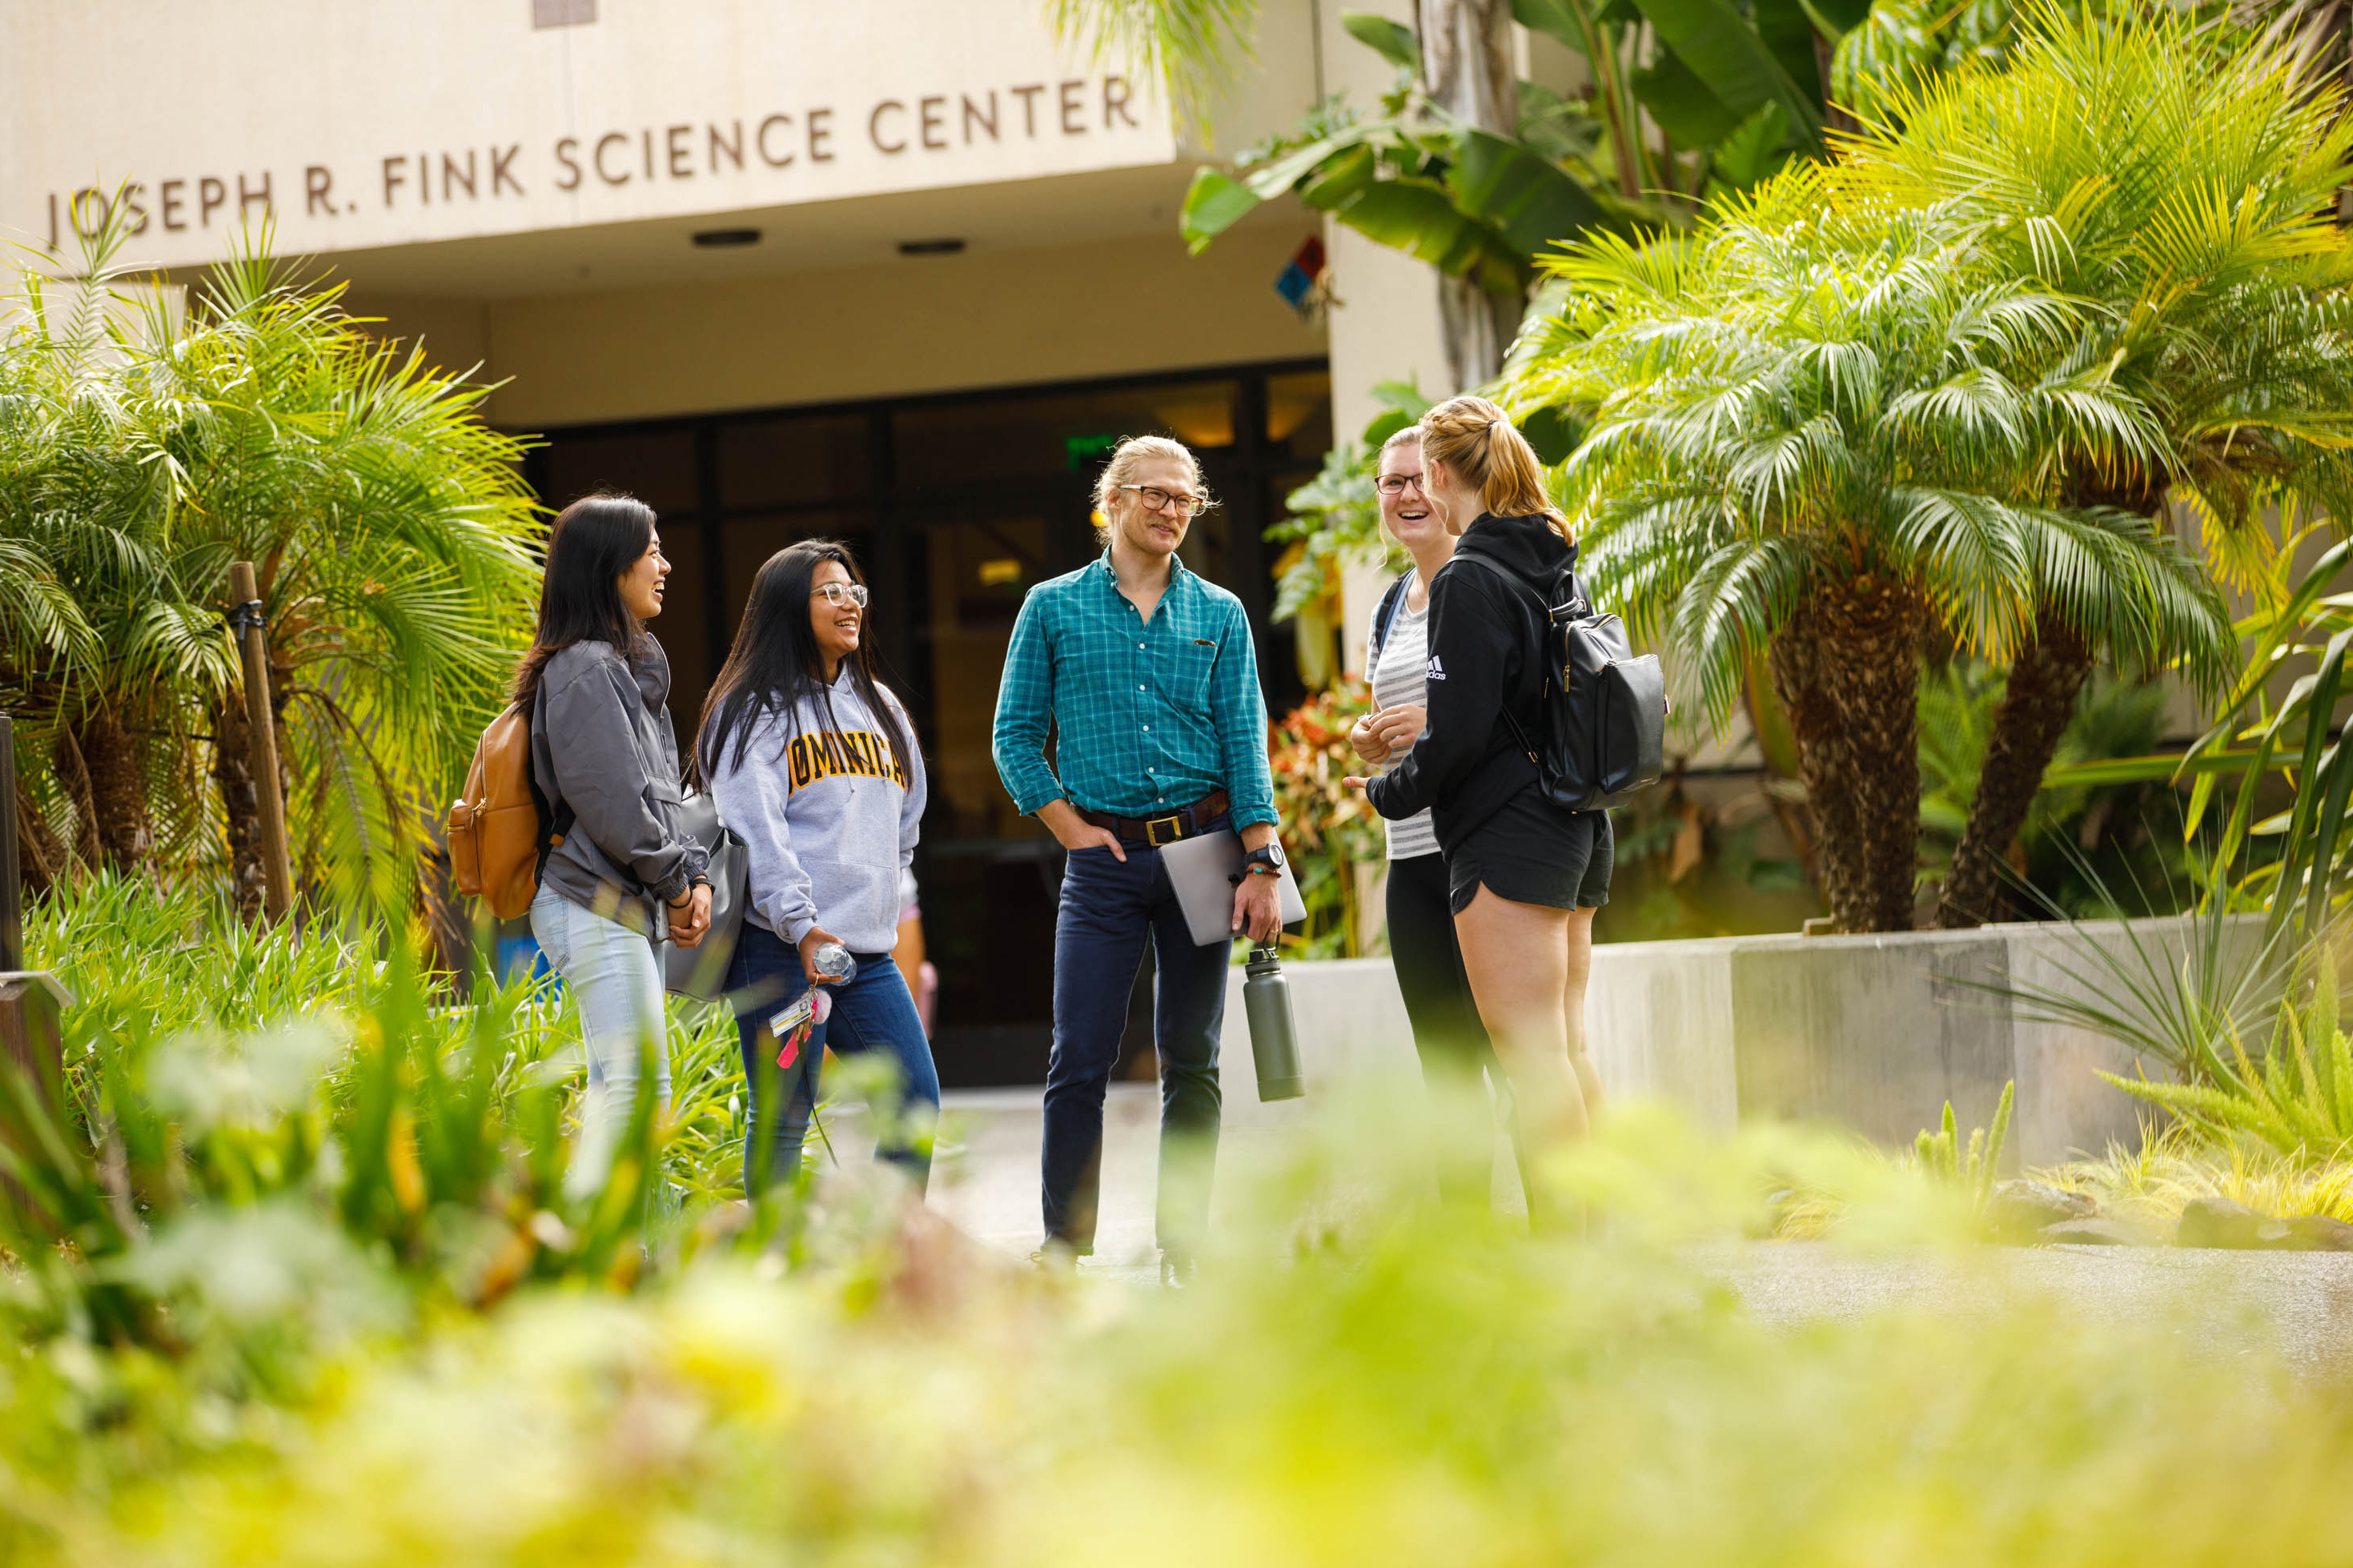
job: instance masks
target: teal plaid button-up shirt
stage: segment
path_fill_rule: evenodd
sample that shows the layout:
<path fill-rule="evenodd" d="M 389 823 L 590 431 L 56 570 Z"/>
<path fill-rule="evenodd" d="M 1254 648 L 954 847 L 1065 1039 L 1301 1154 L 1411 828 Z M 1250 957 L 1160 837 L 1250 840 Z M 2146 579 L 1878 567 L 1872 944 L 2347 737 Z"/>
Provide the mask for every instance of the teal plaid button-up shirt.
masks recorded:
<path fill-rule="evenodd" d="M 1257 676 L 1251 632 L 1240 600 L 1172 560 L 1171 579 L 1148 624 L 1119 592 L 1108 552 L 1091 564 L 1033 587 L 1019 610 L 1005 664 L 995 720 L 993 754 L 1001 780 L 1024 816 L 1062 797 L 1089 809 L 1138 818 L 1177 810 L 1220 788 L 1228 792 L 1235 827 L 1274 823 L 1265 708 Z M 1055 764 L 1044 755 L 1050 719 L 1058 733 Z"/>

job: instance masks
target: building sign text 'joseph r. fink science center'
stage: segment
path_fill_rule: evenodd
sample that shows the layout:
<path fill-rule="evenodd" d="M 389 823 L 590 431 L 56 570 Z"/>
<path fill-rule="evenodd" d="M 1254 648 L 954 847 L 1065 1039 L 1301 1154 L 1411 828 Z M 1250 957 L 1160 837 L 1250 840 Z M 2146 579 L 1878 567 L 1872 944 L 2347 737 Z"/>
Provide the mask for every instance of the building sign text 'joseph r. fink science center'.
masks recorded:
<path fill-rule="evenodd" d="M 0 50 L 39 73 L 0 163 L 0 220 L 16 238 L 58 251 L 117 216 L 131 234 L 121 260 L 167 267 L 217 259 L 237 226 L 273 219 L 281 250 L 324 252 L 648 218 L 716 214 L 860 195 L 1171 162 L 1176 153 L 1166 110 L 1119 75 L 1088 70 L 1060 56 L 1038 26 L 1036 0 L 605 0 L 596 25 L 534 31 L 527 6 L 474 0 L 316 7 L 305 0 L 240 0 L 200 28 L 155 28 L 152 10 L 129 0 L 82 0 L 73 7 L 24 6 L 0 26 Z"/>

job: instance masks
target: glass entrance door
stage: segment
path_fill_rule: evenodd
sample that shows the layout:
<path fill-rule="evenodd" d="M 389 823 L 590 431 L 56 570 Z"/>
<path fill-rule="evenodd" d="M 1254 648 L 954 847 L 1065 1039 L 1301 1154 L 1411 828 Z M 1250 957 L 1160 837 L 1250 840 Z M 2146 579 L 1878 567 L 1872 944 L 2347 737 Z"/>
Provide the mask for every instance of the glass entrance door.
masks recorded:
<path fill-rule="evenodd" d="M 1074 521 L 1067 497 L 1060 503 L 918 524 L 909 530 L 910 588 L 921 595 L 910 676 L 929 693 L 931 795 L 919 864 L 926 941 L 940 978 L 938 1047 L 944 1071 L 952 1052 L 957 1079 L 968 1082 L 1034 1081 L 1041 1071 L 1039 1022 L 1051 1016 L 1050 952 L 1060 848 L 1034 819 L 1019 816 L 997 778 L 991 737 L 998 684 L 1016 617 L 1028 589 L 1065 568 Z"/>

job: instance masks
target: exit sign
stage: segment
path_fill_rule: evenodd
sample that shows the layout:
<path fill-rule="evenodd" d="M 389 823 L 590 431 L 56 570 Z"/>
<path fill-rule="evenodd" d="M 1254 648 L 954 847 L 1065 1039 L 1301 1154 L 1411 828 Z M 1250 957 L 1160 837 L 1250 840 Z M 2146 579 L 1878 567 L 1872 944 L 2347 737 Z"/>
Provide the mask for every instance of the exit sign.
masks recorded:
<path fill-rule="evenodd" d="M 1071 472 L 1082 471 L 1093 463 L 1108 457 L 1116 447 L 1119 438 L 1113 434 L 1071 436 L 1065 438 L 1067 468 Z"/>

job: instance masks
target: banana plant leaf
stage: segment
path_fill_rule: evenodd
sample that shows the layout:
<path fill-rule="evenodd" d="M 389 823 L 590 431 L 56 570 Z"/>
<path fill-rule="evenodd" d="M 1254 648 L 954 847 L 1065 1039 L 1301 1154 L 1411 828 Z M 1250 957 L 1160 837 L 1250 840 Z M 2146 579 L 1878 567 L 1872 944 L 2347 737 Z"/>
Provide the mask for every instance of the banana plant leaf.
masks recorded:
<path fill-rule="evenodd" d="M 1196 254 L 1264 201 L 1290 190 L 1308 207 L 1330 214 L 1382 245 L 1405 251 L 1452 275 L 1472 277 L 1500 293 L 1523 289 L 1534 281 L 1535 255 L 1548 246 L 1613 220 L 1610 211 L 1567 172 L 1521 144 L 1467 126 L 1443 129 L 1435 137 L 1449 164 L 1440 179 L 1418 174 L 1383 174 L 1383 146 L 1420 155 L 1428 138 L 1412 136 L 1393 121 L 1360 124 L 1297 149 L 1240 180 L 1207 166 L 1198 171 L 1181 212 L 1182 233 Z"/>
<path fill-rule="evenodd" d="M 1421 55 L 1414 30 L 1387 16 L 1366 12 L 1342 12 L 1342 26 L 1350 35 L 1403 69 L 1419 71 Z"/>
<path fill-rule="evenodd" d="M 1651 25 L 1659 39 L 1731 114 L 1727 131 L 1768 101 L 1778 101 L 1807 144 L 1820 145 L 1821 119 L 1819 98 L 1800 88 L 1740 11 L 1726 0 L 1635 0 L 1636 6 Z"/>
<path fill-rule="evenodd" d="M 1464 131 L 1460 141 L 1460 154 L 1445 178 L 1459 208 L 1488 224 L 1518 256 L 1532 258 L 1539 251 L 1590 227 L 1608 226 L 1611 218 L 1593 195 L 1564 170 L 1519 144 L 1482 131 Z"/>
<path fill-rule="evenodd" d="M 1199 255 L 1215 238 L 1261 204 L 1261 198 L 1245 184 L 1206 164 L 1198 170 L 1182 205 L 1179 228 L 1191 254 Z"/>
<path fill-rule="evenodd" d="M 1609 47 L 1605 37 L 1599 43 L 1599 22 L 1586 0 L 1513 0 L 1512 8 L 1514 20 L 1524 26 L 1546 35 L 1590 59 L 1597 50 Z"/>
<path fill-rule="evenodd" d="M 1811 100 L 1819 103 L 1824 99 L 1823 59 L 1815 52 L 1818 37 L 1833 42 L 1855 23 L 1838 24 L 1804 0 L 1752 0 L 1750 13 L 1756 34 L 1789 79 Z M 1867 1 L 1858 6 L 1851 1 L 1842 8 L 1858 19 L 1870 12 Z"/>
<path fill-rule="evenodd" d="M 1494 261 L 1509 271 L 1516 259 L 1500 253 L 1500 242 L 1493 231 L 1461 212 L 1444 184 L 1414 176 L 1377 181 L 1336 210 L 1334 216 L 1382 245 L 1400 249 L 1452 275 L 1461 276 L 1485 270 L 1481 264 Z"/>
<path fill-rule="evenodd" d="M 1680 147 L 1711 147 L 1724 141 L 1744 123 L 1745 116 L 1713 91 L 1672 48 L 1662 45 L 1651 64 L 1632 74 L 1633 93 L 1661 129 Z"/>
<path fill-rule="evenodd" d="M 1238 180 L 1208 165 L 1198 170 L 1180 213 L 1180 229 L 1191 252 L 1196 255 L 1263 201 L 1278 196 L 1329 164 L 1331 174 L 1363 163 L 1368 179 L 1379 140 L 1399 138 L 1402 129 L 1393 121 L 1382 120 L 1356 124 L 1298 147 Z M 1335 205 L 1346 193 L 1335 190 L 1331 194 Z"/>

